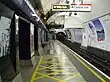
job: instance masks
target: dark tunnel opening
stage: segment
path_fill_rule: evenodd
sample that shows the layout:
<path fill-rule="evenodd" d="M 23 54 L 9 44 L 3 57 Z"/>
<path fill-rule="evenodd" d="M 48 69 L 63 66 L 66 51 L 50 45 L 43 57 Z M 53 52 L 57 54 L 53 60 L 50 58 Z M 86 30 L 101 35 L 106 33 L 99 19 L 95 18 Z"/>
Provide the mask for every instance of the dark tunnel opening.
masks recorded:
<path fill-rule="evenodd" d="M 66 35 L 66 34 L 62 32 L 58 32 L 56 35 L 56 39 L 62 42 L 63 41 L 65 41 L 67 36 Z"/>

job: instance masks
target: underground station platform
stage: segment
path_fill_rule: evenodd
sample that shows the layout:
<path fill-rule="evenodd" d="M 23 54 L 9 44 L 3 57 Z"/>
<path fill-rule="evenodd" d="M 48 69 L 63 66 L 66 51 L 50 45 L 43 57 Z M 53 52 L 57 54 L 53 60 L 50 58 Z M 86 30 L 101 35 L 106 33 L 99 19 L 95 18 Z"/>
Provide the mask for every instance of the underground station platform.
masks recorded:
<path fill-rule="evenodd" d="M 87 61 L 79 55 L 60 42 L 56 40 L 57 41 L 51 41 L 45 46 L 43 51 L 44 51 L 40 56 L 38 63 L 34 70 L 32 74 L 32 76 L 30 80 L 30 82 L 110 82 L 110 78 L 105 74 L 94 66 Z"/>

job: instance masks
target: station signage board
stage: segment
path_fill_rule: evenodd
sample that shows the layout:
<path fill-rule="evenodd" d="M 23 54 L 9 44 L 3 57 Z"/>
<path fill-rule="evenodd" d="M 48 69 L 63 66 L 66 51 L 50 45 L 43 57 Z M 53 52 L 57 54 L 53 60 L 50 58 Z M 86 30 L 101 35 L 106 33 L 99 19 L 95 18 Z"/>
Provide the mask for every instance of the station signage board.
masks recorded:
<path fill-rule="evenodd" d="M 52 7 L 52 11 L 66 11 L 70 10 L 70 5 L 66 4 L 53 4 Z"/>
<path fill-rule="evenodd" d="M 71 11 L 76 12 L 74 11 L 81 12 L 90 12 L 92 9 L 92 5 L 90 4 L 53 4 L 52 7 L 52 11 Z"/>
<path fill-rule="evenodd" d="M 90 4 L 71 4 L 70 7 L 70 11 L 79 11 L 84 12 L 82 11 L 86 12 L 90 12 L 92 9 L 92 5 Z"/>

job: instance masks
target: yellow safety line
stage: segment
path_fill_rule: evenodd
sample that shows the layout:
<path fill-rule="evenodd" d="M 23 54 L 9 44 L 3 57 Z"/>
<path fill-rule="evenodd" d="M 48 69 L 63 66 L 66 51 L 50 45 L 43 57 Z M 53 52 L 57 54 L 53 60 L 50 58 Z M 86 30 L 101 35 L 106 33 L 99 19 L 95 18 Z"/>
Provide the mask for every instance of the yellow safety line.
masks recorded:
<path fill-rule="evenodd" d="M 59 81 L 60 79 L 52 77 L 47 74 L 48 75 L 37 72 L 40 74 L 46 77 L 48 77 L 55 80 Z"/>
<path fill-rule="evenodd" d="M 49 68 L 55 71 L 59 72 L 63 72 L 64 70 L 65 69 L 60 70 L 55 69 L 57 68 L 51 68 L 51 66 L 50 66 L 48 67 L 47 67 L 39 69 L 37 70 L 42 70 L 48 68 Z M 68 68 L 72 68 L 74 67 L 70 67 Z"/>
<path fill-rule="evenodd" d="M 36 72 L 38 70 L 40 65 L 43 58 L 43 57 L 42 55 L 39 62 L 38 63 L 38 67 L 37 65 Z"/>
<path fill-rule="evenodd" d="M 35 77 L 36 73 L 37 73 L 41 75 L 44 75 L 38 78 L 47 77 L 48 77 L 55 80 L 60 81 L 62 81 L 60 79 L 52 77 L 48 75 L 37 72 L 37 70 L 38 70 L 40 65 L 43 58 L 43 56 L 41 56 L 40 61 L 39 59 L 38 66 L 37 67 L 33 73 L 33 75 L 30 82 L 32 82 L 37 79 Z"/>
<path fill-rule="evenodd" d="M 49 67 L 44 66 L 43 68 L 40 68 L 37 70 L 41 71 L 39 70 L 43 70 L 47 68 L 51 68 Z"/>
<path fill-rule="evenodd" d="M 108 82 L 105 80 L 92 69 L 86 64 L 78 57 L 75 55 L 73 56 L 76 57 L 76 60 L 77 58 L 80 62 L 81 63 L 90 71 L 100 80 L 103 82 Z M 62 45 L 68 49 L 69 50 L 73 52 L 71 53 L 74 53 L 71 49 L 66 46 L 62 44 Z M 76 54 L 76 53 L 75 52 L 75 54 Z"/>
<path fill-rule="evenodd" d="M 51 68 L 51 66 L 48 67 L 44 66 L 43 68 L 39 68 L 38 70 L 42 70 L 47 68 Z M 55 65 L 56 65 L 56 64 L 55 63 Z"/>
<path fill-rule="evenodd" d="M 38 64 L 38 65 L 34 72 L 33 71 L 32 77 L 30 81 L 31 82 L 33 82 L 35 78 L 34 78 L 36 74 L 36 70 L 37 71 L 39 67 L 43 57 L 41 56 L 39 61 Z"/>
<path fill-rule="evenodd" d="M 99 79 L 103 82 L 106 82 L 106 80 L 105 80 L 92 69 L 79 58 L 78 57 L 74 55 L 85 67 L 89 70 Z"/>
<path fill-rule="evenodd" d="M 74 73 L 76 74 L 72 74 L 72 76 L 65 79 L 66 80 L 68 80 L 72 78 L 78 76 L 82 76 L 78 73 Z"/>
<path fill-rule="evenodd" d="M 40 76 L 42 77 L 34 78 L 34 80 L 36 80 L 46 77 L 44 76 Z"/>
<path fill-rule="evenodd" d="M 46 77 L 56 80 L 60 82 L 65 82 L 67 81 L 63 80 L 49 76 L 51 74 L 43 74 L 38 72 L 40 65 L 43 59 L 43 56 L 41 56 L 40 61 L 39 59 L 38 65 L 34 72 L 33 73 L 32 77 L 30 81 L 31 82 L 33 82 L 35 80 L 40 79 L 44 77 Z M 36 73 L 42 75 L 41 77 L 35 78 Z M 53 70 L 58 71 L 60 71 L 58 70 L 53 69 Z M 41 67 L 40 71 L 42 69 Z M 59 70 L 61 71 L 63 71 L 63 70 Z M 50 65 L 49 67 L 51 67 Z M 53 72 L 52 74 L 54 74 Z M 45 66 L 45 68 L 46 68 L 46 67 Z M 47 68 L 48 68 L 48 67 L 47 66 Z M 56 73 L 57 73 L 57 72 L 56 71 Z"/>
<path fill-rule="evenodd" d="M 58 82 L 67 82 L 65 80 L 61 80 Z"/>

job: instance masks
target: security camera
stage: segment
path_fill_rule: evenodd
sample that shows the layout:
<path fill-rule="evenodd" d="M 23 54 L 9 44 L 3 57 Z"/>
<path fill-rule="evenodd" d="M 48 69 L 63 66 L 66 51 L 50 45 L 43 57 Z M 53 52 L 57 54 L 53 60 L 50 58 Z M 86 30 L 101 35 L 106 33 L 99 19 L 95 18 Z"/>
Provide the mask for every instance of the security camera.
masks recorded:
<path fill-rule="evenodd" d="M 76 11 L 74 14 L 75 15 L 77 15 Z"/>

